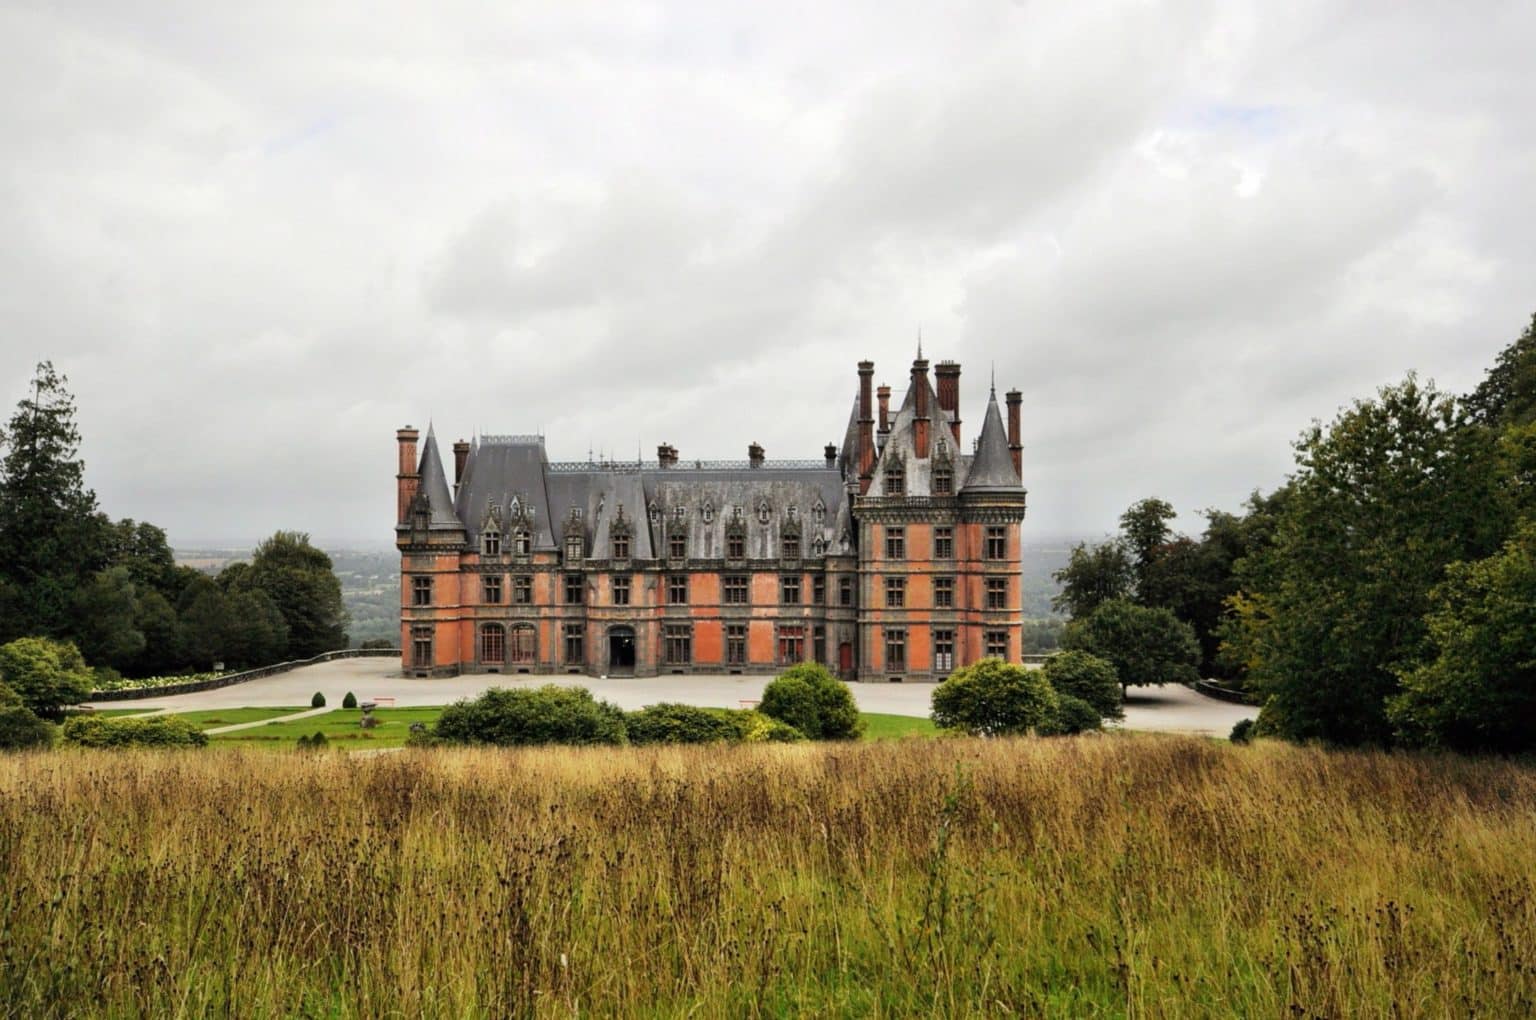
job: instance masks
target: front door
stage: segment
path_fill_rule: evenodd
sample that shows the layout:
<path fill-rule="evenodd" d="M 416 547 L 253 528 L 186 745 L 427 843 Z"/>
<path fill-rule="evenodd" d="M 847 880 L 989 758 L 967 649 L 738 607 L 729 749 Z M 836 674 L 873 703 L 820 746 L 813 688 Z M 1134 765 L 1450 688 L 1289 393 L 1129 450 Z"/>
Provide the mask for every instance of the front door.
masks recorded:
<path fill-rule="evenodd" d="M 839 647 L 839 668 L 842 676 L 846 678 L 853 676 L 853 650 L 850 642 L 842 642 Z"/>
<path fill-rule="evenodd" d="M 617 625 L 609 629 L 608 636 L 608 671 L 610 675 L 633 675 L 635 667 L 635 641 L 633 628 Z"/>

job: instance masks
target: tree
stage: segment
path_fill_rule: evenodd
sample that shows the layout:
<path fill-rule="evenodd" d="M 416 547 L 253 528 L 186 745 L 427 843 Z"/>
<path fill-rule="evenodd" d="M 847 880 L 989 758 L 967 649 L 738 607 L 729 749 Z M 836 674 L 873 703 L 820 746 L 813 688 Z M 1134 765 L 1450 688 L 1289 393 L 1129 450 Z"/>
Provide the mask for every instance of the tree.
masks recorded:
<path fill-rule="evenodd" d="M 103 529 L 109 548 L 106 559 L 112 566 L 125 568 L 135 586 L 141 592 L 154 591 L 168 599 L 176 597 L 184 583 L 176 565 L 164 530 L 152 524 L 125 518 Z"/>
<path fill-rule="evenodd" d="M 224 661 L 231 643 L 231 635 L 236 625 L 228 598 L 211 579 L 199 578 L 188 586 L 182 597 L 185 604 L 179 615 L 183 649 L 190 662 L 203 669 L 209 668 L 213 662 Z"/>
<path fill-rule="evenodd" d="M 1277 518 L 1271 543 L 1238 564 L 1242 594 L 1234 599 L 1236 618 L 1226 633 L 1234 651 L 1249 667 L 1248 687 L 1266 698 L 1257 724 L 1265 734 L 1341 744 L 1388 743 L 1393 732 L 1384 707 L 1398 689 L 1398 672 L 1422 660 L 1429 651 L 1424 615 L 1430 607 L 1429 594 L 1449 563 L 1486 557 L 1497 548 L 1509 524 L 1508 501 L 1498 475 L 1496 436 L 1470 423 L 1459 403 L 1410 376 L 1403 384 L 1382 389 L 1376 400 L 1355 402 L 1326 429 L 1315 423 L 1297 443 L 1297 469 Z"/>
<path fill-rule="evenodd" d="M 64 707 L 77 704 L 87 699 L 92 691 L 92 675 L 74 644 L 37 637 L 27 637 L 14 640 L 0 648 L 0 680 L 20 697 L 26 708 L 44 718 L 59 718 Z"/>
<path fill-rule="evenodd" d="M 250 667 L 272 664 L 283 660 L 289 646 L 289 631 L 286 621 L 266 592 L 259 590 L 239 591 L 228 598 L 229 622 L 226 631 L 227 641 L 226 658 L 228 662 Z"/>
<path fill-rule="evenodd" d="M 1124 545 L 1133 563 L 1136 593 L 1141 602 L 1148 604 L 1149 573 L 1163 546 L 1169 542 L 1172 532 L 1168 522 L 1176 517 L 1176 513 L 1169 502 L 1155 498 L 1146 498 L 1135 503 L 1121 515 L 1120 524 Z"/>
<path fill-rule="evenodd" d="M 1074 618 L 1087 617 L 1101 602 L 1128 597 L 1136 580 L 1133 565 L 1124 545 L 1120 541 L 1112 540 L 1092 546 L 1080 542 L 1072 551 L 1067 565 L 1051 575 L 1061 586 L 1061 592 L 1052 599 L 1053 608 Z"/>
<path fill-rule="evenodd" d="M 931 718 L 939 728 L 962 731 L 975 735 L 1024 734 L 1052 723 L 1057 718 L 1058 698 L 1042 672 L 989 657 L 955 671 L 934 689 L 931 699 Z"/>
<path fill-rule="evenodd" d="M 1199 647 L 1192 628 L 1165 608 L 1140 606 L 1123 598 L 1103 603 L 1085 619 L 1075 620 L 1068 628 L 1063 641 L 1063 648 L 1088 652 L 1112 663 L 1122 687 L 1176 683 L 1192 683 L 1198 679 Z"/>
<path fill-rule="evenodd" d="M 96 574 L 75 592 L 72 631 L 84 657 L 90 664 L 122 670 L 129 667 L 145 651 L 146 637 L 138 627 L 138 605 L 135 586 L 127 566 L 117 566 Z"/>
<path fill-rule="evenodd" d="M 1513 425 L 1526 425 L 1536 422 L 1536 314 L 1524 333 L 1501 352 L 1485 378 L 1465 401 L 1472 420 L 1481 424 L 1497 427 Z"/>
<path fill-rule="evenodd" d="M 140 592 L 135 608 L 134 625 L 144 639 L 144 646 L 127 671 L 132 675 L 148 677 L 166 674 L 184 666 L 187 660 L 179 622 L 175 610 L 167 598 L 156 590 Z"/>
<path fill-rule="evenodd" d="M 347 647 L 345 630 L 347 616 L 342 599 L 340 584 L 328 555 L 311 544 L 306 533 L 279 531 L 256 547 L 249 569 L 240 573 L 230 586 L 234 590 L 258 590 L 264 592 L 280 612 L 288 627 L 288 655 L 294 658 L 308 658 L 322 652 Z"/>
<path fill-rule="evenodd" d="M 1536 750 L 1536 522 L 1525 522 L 1496 555 L 1476 562 L 1451 564 L 1444 582 L 1431 593 L 1427 623 L 1431 656 L 1421 664 L 1398 668 L 1402 690 L 1388 702 L 1388 715 L 1399 739 L 1410 745 L 1468 751 L 1515 753 Z"/>
<path fill-rule="evenodd" d="M 846 684 L 817 663 L 802 663 L 789 668 L 765 687 L 759 708 L 762 713 L 797 730 L 809 739 L 855 739 L 862 733 L 863 725 L 855 702 Z"/>
<path fill-rule="evenodd" d="M 1059 695 L 1070 695 L 1091 705 L 1100 717 L 1123 718 L 1123 690 L 1113 664 L 1108 660 L 1083 651 L 1066 651 L 1047 659 L 1043 669 L 1045 678 Z"/>

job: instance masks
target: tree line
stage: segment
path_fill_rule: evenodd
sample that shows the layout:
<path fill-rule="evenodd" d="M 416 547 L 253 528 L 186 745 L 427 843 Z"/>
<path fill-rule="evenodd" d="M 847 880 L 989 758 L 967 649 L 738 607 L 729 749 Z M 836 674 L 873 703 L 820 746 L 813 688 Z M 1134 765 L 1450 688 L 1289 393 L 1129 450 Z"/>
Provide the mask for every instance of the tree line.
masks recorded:
<path fill-rule="evenodd" d="M 1321 743 L 1514 752 L 1536 749 L 1536 319 L 1504 349 L 1471 394 L 1450 394 L 1413 375 L 1349 406 L 1327 424 L 1313 422 L 1295 443 L 1295 469 L 1274 492 L 1253 494 L 1239 515 L 1208 510 L 1198 539 L 1172 532 L 1173 506 L 1156 498 L 1138 501 L 1121 517 L 1119 535 L 1099 544 L 1080 543 L 1056 577 L 1062 588 L 1054 605 L 1072 616 L 1062 643 L 1069 647 L 1142 649 L 1146 668 L 1128 675 L 1134 684 L 1216 676 L 1248 692 L 1262 706 L 1253 733 Z"/>

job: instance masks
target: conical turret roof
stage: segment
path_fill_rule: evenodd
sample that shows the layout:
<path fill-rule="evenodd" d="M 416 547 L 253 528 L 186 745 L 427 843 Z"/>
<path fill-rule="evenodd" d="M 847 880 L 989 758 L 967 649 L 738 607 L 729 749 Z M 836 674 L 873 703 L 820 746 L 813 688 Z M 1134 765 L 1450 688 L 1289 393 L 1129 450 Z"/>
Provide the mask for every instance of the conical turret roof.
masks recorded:
<path fill-rule="evenodd" d="M 447 483 L 443 464 L 435 438 L 433 428 L 429 426 L 418 471 L 420 478 L 421 492 L 425 495 L 431 508 L 430 527 L 435 530 L 445 529 L 462 530 L 463 526 L 455 511 L 453 499 Z"/>
<path fill-rule="evenodd" d="M 976 451 L 969 469 L 962 491 L 1013 490 L 1021 488 L 1021 481 L 1013 465 L 1005 427 L 994 389 L 991 393 Z"/>

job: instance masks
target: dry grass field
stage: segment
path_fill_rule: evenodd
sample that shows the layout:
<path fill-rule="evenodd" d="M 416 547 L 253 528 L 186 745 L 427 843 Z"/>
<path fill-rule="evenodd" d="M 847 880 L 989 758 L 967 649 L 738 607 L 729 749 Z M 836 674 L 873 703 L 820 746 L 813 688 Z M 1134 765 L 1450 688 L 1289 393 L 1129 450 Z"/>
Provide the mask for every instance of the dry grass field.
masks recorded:
<path fill-rule="evenodd" d="M 1536 769 L 1518 763 L 1221 744 L 1188 738 L 1115 736 L 1069 740 L 907 740 L 837 746 L 751 746 L 696 749 L 413 752 L 373 757 L 231 753 L 57 753 L 0 758 L 0 1014 L 7 1016 L 247 1016 L 386 1017 L 863 1015 L 1221 1017 L 1519 1017 L 1536 1012 Z"/>

